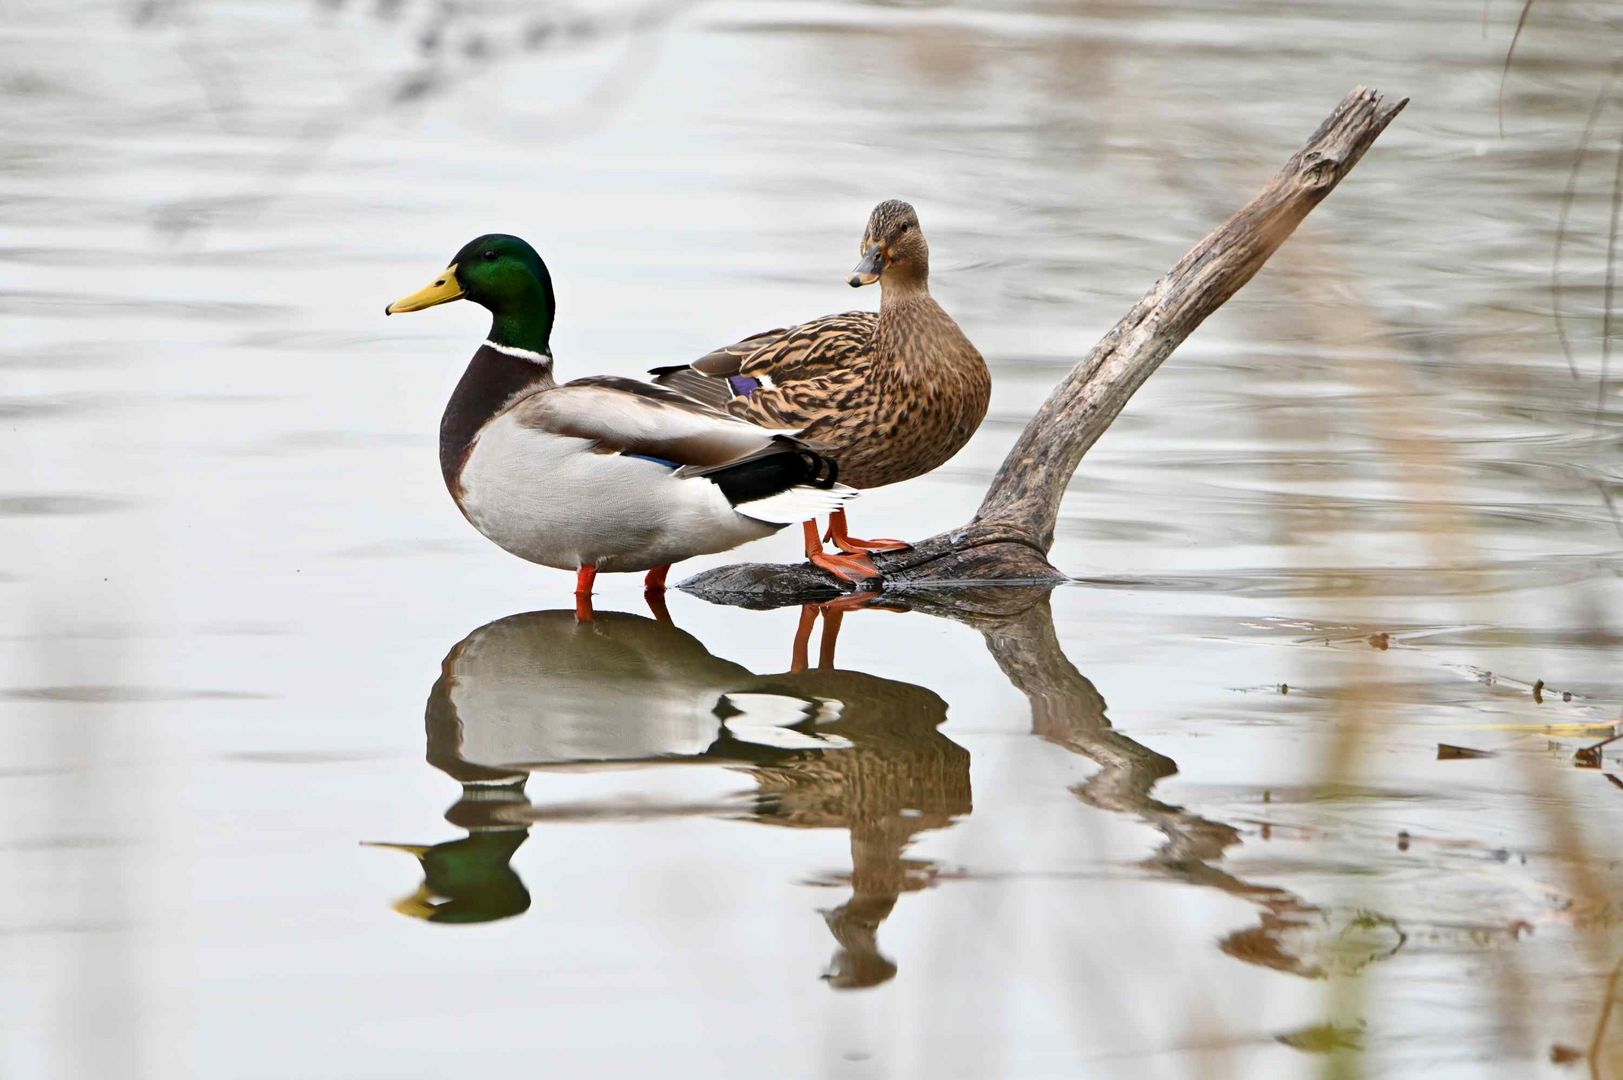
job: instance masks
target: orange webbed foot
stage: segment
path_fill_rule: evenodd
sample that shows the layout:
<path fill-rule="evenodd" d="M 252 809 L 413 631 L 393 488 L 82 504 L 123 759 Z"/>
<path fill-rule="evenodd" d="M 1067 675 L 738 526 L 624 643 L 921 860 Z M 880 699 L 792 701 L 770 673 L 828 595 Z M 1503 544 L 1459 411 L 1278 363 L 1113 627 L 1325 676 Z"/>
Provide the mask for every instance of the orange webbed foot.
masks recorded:
<path fill-rule="evenodd" d="M 880 579 L 882 575 L 878 569 L 866 555 L 860 554 L 835 555 L 820 552 L 808 554 L 807 558 L 811 564 L 828 571 L 846 582 L 857 584 Z"/>
<path fill-rule="evenodd" d="M 873 552 L 891 552 L 912 550 L 911 544 L 896 539 L 862 539 L 846 536 L 829 535 L 828 539 L 842 551 L 853 554 L 861 554 Z"/>
<path fill-rule="evenodd" d="M 851 554 L 862 554 L 870 552 L 903 551 L 911 549 L 912 545 L 895 539 L 863 539 L 852 537 L 848 534 L 846 513 L 842 508 L 830 513 L 829 524 L 823 539 L 832 543 L 842 551 Z"/>

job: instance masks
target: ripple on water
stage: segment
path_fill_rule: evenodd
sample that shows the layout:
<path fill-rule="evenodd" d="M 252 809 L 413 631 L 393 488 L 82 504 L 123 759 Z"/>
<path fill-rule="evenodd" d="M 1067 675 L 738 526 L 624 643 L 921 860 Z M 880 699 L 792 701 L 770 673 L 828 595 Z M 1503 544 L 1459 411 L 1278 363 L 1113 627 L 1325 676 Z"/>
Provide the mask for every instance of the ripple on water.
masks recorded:
<path fill-rule="evenodd" d="M 59 493 L 43 493 L 39 494 L 0 496 L 0 517 L 38 517 L 85 516 L 118 512 L 136 505 L 132 500 L 106 496 Z"/>
<path fill-rule="evenodd" d="M 17 397 L 0 397 L 0 420 L 31 420 L 54 419 L 78 415 L 106 407 L 119 400 L 109 395 L 87 394 L 64 394 Z M 120 403 L 128 403 L 126 398 Z"/>
<path fill-rule="evenodd" d="M 9 688 L 0 690 L 0 699 L 16 701 L 91 704 L 114 704 L 187 701 L 270 700 L 276 695 L 256 692 L 221 689 L 102 684 L 84 684 Z"/>
<path fill-rule="evenodd" d="M 1623 556 L 1598 556 L 1576 555 L 1441 568 L 1425 566 L 1353 568 L 1324 566 L 1292 569 L 1261 568 L 1202 574 L 1118 575 L 1073 578 L 1077 584 L 1100 588 L 1153 590 L 1173 592 L 1214 592 L 1243 597 L 1290 597 L 1352 595 L 1374 597 L 1471 596 L 1574 583 L 1623 572 Z"/>

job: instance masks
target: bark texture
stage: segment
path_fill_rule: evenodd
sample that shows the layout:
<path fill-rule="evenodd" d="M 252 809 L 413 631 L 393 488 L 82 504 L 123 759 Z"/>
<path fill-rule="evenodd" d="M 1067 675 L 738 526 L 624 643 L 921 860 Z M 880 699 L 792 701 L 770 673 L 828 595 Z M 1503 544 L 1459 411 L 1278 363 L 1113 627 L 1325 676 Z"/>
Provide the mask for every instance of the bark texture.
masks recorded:
<path fill-rule="evenodd" d="M 1362 86 L 1350 93 L 1254 199 L 1205 237 L 1156 282 L 1054 390 L 1032 418 L 1002 464 L 974 518 L 962 528 L 926 539 L 908 551 L 875 556 L 885 586 L 955 585 L 973 581 L 1056 582 L 1064 577 L 1048 560 L 1063 495 L 1081 459 L 1146 379 L 1201 322 L 1249 281 L 1303 219 L 1341 181 L 1408 101 L 1387 102 L 1376 92 Z M 806 564 L 783 566 L 752 564 L 710 570 L 681 584 L 683 589 L 720 602 L 764 606 L 827 599 L 843 591 L 836 578 Z"/>

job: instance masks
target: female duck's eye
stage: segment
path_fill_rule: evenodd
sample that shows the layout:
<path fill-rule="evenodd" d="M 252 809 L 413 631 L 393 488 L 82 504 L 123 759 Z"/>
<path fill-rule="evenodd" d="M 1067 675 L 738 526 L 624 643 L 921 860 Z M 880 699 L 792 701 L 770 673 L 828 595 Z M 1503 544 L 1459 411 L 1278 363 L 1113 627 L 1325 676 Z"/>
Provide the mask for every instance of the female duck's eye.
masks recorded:
<path fill-rule="evenodd" d="M 483 260 L 488 261 L 495 261 L 499 255 L 493 250 L 487 250 L 482 253 Z"/>

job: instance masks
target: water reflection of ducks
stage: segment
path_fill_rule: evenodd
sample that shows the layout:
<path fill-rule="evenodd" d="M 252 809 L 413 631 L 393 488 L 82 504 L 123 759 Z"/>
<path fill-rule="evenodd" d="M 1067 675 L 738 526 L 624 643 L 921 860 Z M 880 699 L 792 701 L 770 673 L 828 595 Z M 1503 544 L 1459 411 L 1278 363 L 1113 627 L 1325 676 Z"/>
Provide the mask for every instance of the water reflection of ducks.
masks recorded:
<path fill-rule="evenodd" d="M 758 785 L 755 813 L 759 821 L 792 827 L 847 829 L 850 834 L 852 898 L 823 914 L 840 947 L 828 978 L 837 988 L 862 988 L 885 982 L 896 974 L 896 966 L 879 951 L 876 932 L 902 893 L 921 889 L 933 882 L 933 864 L 904 857 L 907 848 L 919 833 L 945 827 L 972 810 L 968 752 L 938 731 L 947 714 L 944 700 L 925 688 L 856 672 L 822 667 L 815 671 L 778 676 L 769 681 L 781 692 L 813 694 L 841 701 L 845 708 L 827 730 L 849 741 L 852 749 L 840 753 L 803 755 L 753 769 Z"/>
<path fill-rule="evenodd" d="M 530 907 L 530 895 L 509 860 L 528 837 L 527 800 L 523 792 L 529 775 L 521 770 L 488 767 L 465 759 L 458 750 L 460 724 L 453 698 L 450 665 L 465 641 L 446 658 L 445 672 L 432 689 L 426 710 L 427 760 L 462 785 L 462 796 L 446 811 L 445 820 L 467 831 L 466 837 L 433 845 L 377 844 L 414 855 L 421 864 L 424 879 L 415 891 L 393 905 L 398 912 L 427 921 L 446 923 L 475 923 L 492 921 L 521 914 Z"/>
<path fill-rule="evenodd" d="M 463 784 L 463 795 L 445 817 L 470 832 L 467 838 L 431 847 L 389 845 L 419 856 L 425 880 L 396 910 L 435 921 L 476 921 L 520 914 L 530 899 L 508 862 L 535 822 L 633 817 L 737 814 L 737 806 L 620 807 L 598 804 L 537 808 L 523 792 L 529 774 L 563 768 L 717 763 L 744 769 L 759 785 L 748 810 L 751 820 L 782 826 L 849 829 L 853 866 L 850 900 L 824 914 L 839 947 L 829 979 L 837 987 L 869 987 L 894 976 L 896 966 L 877 949 L 877 930 L 901 894 L 930 884 L 932 865 L 904 856 L 917 834 L 946 826 L 971 809 L 968 753 L 937 730 L 947 714 L 944 700 L 926 688 L 832 667 L 837 611 L 827 627 L 819 669 L 764 676 L 711 654 L 697 639 L 665 620 L 609 611 L 581 623 L 572 609 L 515 615 L 476 629 L 447 655 L 427 709 L 428 762 Z"/>

